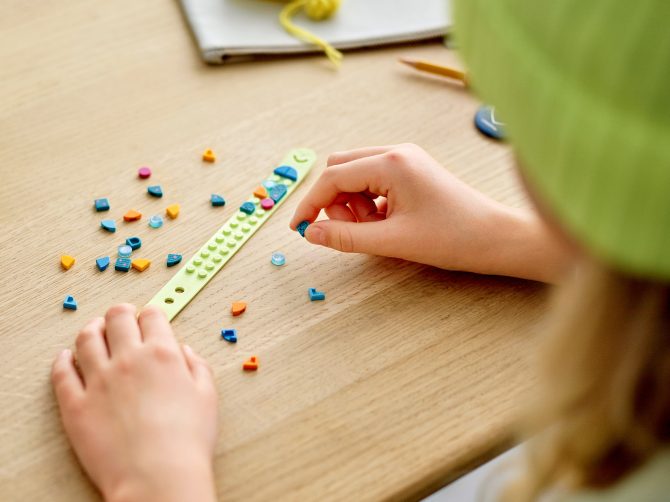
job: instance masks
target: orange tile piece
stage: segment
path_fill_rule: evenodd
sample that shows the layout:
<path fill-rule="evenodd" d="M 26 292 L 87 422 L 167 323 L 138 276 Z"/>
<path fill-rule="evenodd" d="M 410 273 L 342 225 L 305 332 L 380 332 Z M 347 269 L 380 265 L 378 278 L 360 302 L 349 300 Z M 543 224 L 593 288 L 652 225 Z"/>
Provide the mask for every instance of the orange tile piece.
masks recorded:
<path fill-rule="evenodd" d="M 256 371 L 258 368 L 259 364 L 258 359 L 256 356 L 252 356 L 252 357 L 243 363 L 243 370 L 248 371 Z"/>
<path fill-rule="evenodd" d="M 237 302 L 233 302 L 231 311 L 233 316 L 238 316 L 245 312 L 247 305 L 245 302 L 239 301 L 235 301 Z"/>
<path fill-rule="evenodd" d="M 62 268 L 66 270 L 68 270 L 73 266 L 75 262 L 75 258 L 69 255 L 62 255 L 60 260 Z"/>
<path fill-rule="evenodd" d="M 268 197 L 268 193 L 266 189 L 266 188 L 261 185 L 256 188 L 253 193 L 254 196 L 260 199 L 263 199 Z"/>
<path fill-rule="evenodd" d="M 178 204 L 172 204 L 166 208 L 166 213 L 171 219 L 175 219 L 179 215 L 180 209 L 180 205 Z"/>
<path fill-rule="evenodd" d="M 202 160 L 207 162 L 214 163 L 216 160 L 216 156 L 214 152 L 210 149 L 206 149 L 204 153 L 203 152 Z"/>
<path fill-rule="evenodd" d="M 135 210 L 131 209 L 125 214 L 124 215 L 124 220 L 128 222 L 132 221 L 136 221 L 140 219 L 142 215 L 141 213 Z"/>
<path fill-rule="evenodd" d="M 151 261 L 147 259 L 140 258 L 138 259 L 133 259 L 131 263 L 133 269 L 138 270 L 136 271 L 142 272 L 147 269 L 150 265 Z"/>

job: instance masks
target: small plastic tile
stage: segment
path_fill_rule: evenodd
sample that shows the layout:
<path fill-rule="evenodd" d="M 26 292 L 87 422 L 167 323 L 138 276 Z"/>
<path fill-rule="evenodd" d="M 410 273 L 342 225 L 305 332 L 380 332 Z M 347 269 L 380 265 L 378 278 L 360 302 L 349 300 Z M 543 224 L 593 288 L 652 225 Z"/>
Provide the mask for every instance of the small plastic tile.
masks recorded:
<path fill-rule="evenodd" d="M 262 182 L 262 186 L 269 190 L 270 189 L 276 185 L 276 182 L 271 180 L 267 180 Z"/>
<path fill-rule="evenodd" d="M 163 225 L 164 221 L 161 215 L 154 215 L 150 217 L 149 222 L 149 226 L 153 228 L 159 228 Z"/>
<path fill-rule="evenodd" d="M 275 205 L 275 201 L 273 199 L 269 198 L 263 198 L 260 203 L 261 207 L 265 210 L 269 210 L 270 209 Z"/>
<path fill-rule="evenodd" d="M 124 245 L 121 245 L 117 248 L 118 256 L 122 258 L 128 258 L 131 256 L 133 249 L 130 245 L 126 244 L 122 244 Z"/>
<path fill-rule="evenodd" d="M 297 181 L 298 177 L 298 173 L 292 166 L 283 165 L 274 169 L 274 174 L 293 181 Z"/>
<path fill-rule="evenodd" d="M 148 186 L 147 189 L 148 194 L 154 197 L 160 198 L 163 196 L 163 192 L 161 186 L 159 185 L 154 185 L 152 186 Z"/>
<path fill-rule="evenodd" d="M 115 263 L 115 270 L 123 272 L 127 272 L 130 270 L 131 266 L 131 260 L 128 258 L 126 258 L 118 257 Z"/>
<path fill-rule="evenodd" d="M 268 197 L 268 193 L 266 188 L 262 185 L 256 188 L 253 193 L 254 197 L 255 197 L 259 199 L 263 199 Z"/>
<path fill-rule="evenodd" d="M 127 222 L 136 221 L 140 219 L 141 219 L 142 214 L 139 212 L 135 210 L 131 209 L 126 213 L 124 215 L 124 220 Z"/>
<path fill-rule="evenodd" d="M 141 258 L 139 259 L 135 259 L 131 261 L 132 268 L 140 272 L 144 271 L 150 266 L 151 262 L 150 260 Z"/>
<path fill-rule="evenodd" d="M 300 235 L 304 238 L 305 237 L 305 233 L 307 228 L 310 224 L 307 220 L 301 222 L 297 225 L 296 229 Z"/>
<path fill-rule="evenodd" d="M 310 288 L 308 289 L 309 299 L 312 301 L 320 301 L 325 300 L 325 294 L 326 293 L 317 291 L 315 288 Z"/>
<path fill-rule="evenodd" d="M 69 310 L 77 310 L 77 303 L 73 296 L 69 295 L 67 295 L 63 303 L 63 308 Z"/>
<path fill-rule="evenodd" d="M 180 210 L 180 205 L 178 204 L 172 204 L 166 208 L 166 212 L 167 216 L 173 219 L 177 218 L 179 214 Z"/>
<path fill-rule="evenodd" d="M 110 263 L 110 258 L 109 256 L 105 256 L 96 259 L 96 265 L 99 271 L 105 271 L 108 267 Z"/>
<path fill-rule="evenodd" d="M 233 316 L 238 316 L 245 312 L 247 306 L 246 302 L 241 301 L 237 301 L 232 303 L 231 312 Z"/>
<path fill-rule="evenodd" d="M 257 356 L 253 356 L 248 359 L 249 360 L 244 361 L 244 362 L 242 367 L 244 371 L 257 371 L 259 366 L 259 362 Z"/>
<path fill-rule="evenodd" d="M 279 252 L 273 252 L 271 256 L 271 263 L 274 265 L 279 267 L 284 265 L 286 261 L 285 256 L 283 253 Z"/>
<path fill-rule="evenodd" d="M 217 194 L 211 194 L 210 201 L 212 206 L 217 207 L 223 206 L 226 204 L 225 199 L 221 196 Z"/>
<path fill-rule="evenodd" d="M 248 202 L 244 202 L 240 207 L 240 210 L 248 215 L 250 215 L 254 213 L 256 209 L 255 205 L 251 202 L 247 201 Z"/>
<path fill-rule="evenodd" d="M 114 220 L 110 219 L 103 219 L 100 224 L 101 228 L 109 232 L 114 233 L 116 230 L 116 224 Z"/>
<path fill-rule="evenodd" d="M 126 239 L 126 244 L 132 248 L 132 250 L 136 250 L 140 248 L 142 244 L 141 239 L 138 237 L 130 237 Z"/>
<path fill-rule="evenodd" d="M 150 177 L 152 173 L 151 169 L 147 166 L 143 166 L 138 169 L 138 176 L 143 179 L 149 178 Z"/>
<path fill-rule="evenodd" d="M 182 261 L 182 254 L 170 253 L 167 257 L 167 266 L 170 267 L 174 266 L 178 264 Z"/>
<path fill-rule="evenodd" d="M 210 149 L 206 149 L 203 153 L 202 158 L 203 161 L 213 163 L 216 161 L 216 156 L 214 152 Z"/>
<path fill-rule="evenodd" d="M 61 255 L 60 259 L 60 263 L 63 269 L 68 270 L 73 266 L 75 262 L 75 258 L 69 255 Z"/>
<path fill-rule="evenodd" d="M 226 341 L 232 343 L 236 343 L 237 341 L 237 333 L 236 329 L 222 329 L 221 332 L 221 337 Z"/>
<path fill-rule="evenodd" d="M 100 199 L 95 199 L 94 204 L 96 211 L 100 212 L 104 211 L 108 211 L 110 209 L 110 205 L 108 199 L 106 198 L 98 198 Z"/>
<path fill-rule="evenodd" d="M 269 194 L 270 198 L 274 200 L 276 204 L 287 194 L 287 189 L 286 185 L 282 184 L 277 184 L 269 190 Z"/>

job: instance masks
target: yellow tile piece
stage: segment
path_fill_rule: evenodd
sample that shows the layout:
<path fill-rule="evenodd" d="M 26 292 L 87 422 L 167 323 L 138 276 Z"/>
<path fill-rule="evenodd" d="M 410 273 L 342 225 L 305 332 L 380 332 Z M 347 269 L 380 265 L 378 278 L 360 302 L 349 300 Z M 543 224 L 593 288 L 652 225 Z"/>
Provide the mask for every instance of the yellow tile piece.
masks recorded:
<path fill-rule="evenodd" d="M 62 255 L 60 261 L 61 261 L 61 265 L 65 270 L 69 270 L 74 264 L 75 262 L 75 258 L 69 255 Z"/>
<path fill-rule="evenodd" d="M 138 271 L 142 272 L 148 268 L 150 266 L 151 262 L 150 260 L 146 259 L 138 258 L 140 259 L 134 259 L 131 263 L 133 268 Z"/>
<path fill-rule="evenodd" d="M 180 205 L 178 204 L 172 204 L 166 208 L 166 213 L 171 219 L 175 219 L 179 215 L 180 209 Z"/>
<path fill-rule="evenodd" d="M 216 160 L 216 156 L 212 150 L 211 149 L 207 149 L 203 154 L 202 159 L 207 162 L 214 163 Z"/>

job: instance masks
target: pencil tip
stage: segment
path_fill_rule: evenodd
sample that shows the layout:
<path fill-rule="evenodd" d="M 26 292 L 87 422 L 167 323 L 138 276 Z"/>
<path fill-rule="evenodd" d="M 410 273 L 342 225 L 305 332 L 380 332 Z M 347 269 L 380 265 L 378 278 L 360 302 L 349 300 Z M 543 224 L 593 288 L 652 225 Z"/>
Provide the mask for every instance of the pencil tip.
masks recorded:
<path fill-rule="evenodd" d="M 400 58 L 399 56 L 398 61 L 402 63 L 410 66 L 414 66 L 415 65 L 415 61 L 407 58 L 401 57 Z"/>

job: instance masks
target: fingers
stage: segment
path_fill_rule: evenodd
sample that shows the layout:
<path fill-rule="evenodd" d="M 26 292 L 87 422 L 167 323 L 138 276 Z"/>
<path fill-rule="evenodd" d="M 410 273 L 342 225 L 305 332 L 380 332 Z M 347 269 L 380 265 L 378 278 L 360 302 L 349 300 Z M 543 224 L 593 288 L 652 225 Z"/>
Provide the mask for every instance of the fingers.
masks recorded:
<path fill-rule="evenodd" d="M 85 381 L 96 371 L 109 361 L 109 355 L 105 340 L 105 320 L 101 317 L 97 317 L 88 322 L 82 329 L 76 339 L 76 359 Z"/>
<path fill-rule="evenodd" d="M 138 317 L 138 323 L 142 334 L 142 338 L 145 343 L 151 343 L 153 342 L 176 347 L 177 345 L 173 332 L 166 315 L 159 306 L 150 305 L 143 308 Z"/>
<path fill-rule="evenodd" d="M 388 145 L 386 146 L 381 146 L 367 147 L 334 153 L 330 155 L 327 162 L 327 166 L 333 166 L 349 162 L 353 160 L 385 153 L 395 148 L 398 145 Z"/>
<path fill-rule="evenodd" d="M 73 401 L 81 398 L 84 394 L 84 386 L 78 374 L 74 364 L 74 358 L 72 352 L 68 349 L 61 352 L 55 360 L 52 367 L 51 378 L 54 389 L 59 406 L 62 408 Z"/>
<path fill-rule="evenodd" d="M 333 204 L 325 208 L 325 212 L 330 219 L 353 222 L 357 221 L 356 217 L 353 213 L 351 209 L 346 205 L 337 204 Z"/>
<path fill-rule="evenodd" d="M 361 222 L 378 221 L 384 218 L 386 216 L 378 213 L 378 208 L 374 200 L 362 194 L 352 194 L 349 202 L 349 206 L 357 221 Z"/>
<path fill-rule="evenodd" d="M 190 371 L 196 381 L 206 383 L 213 385 L 213 378 L 211 370 L 209 366 L 204 359 L 194 353 L 191 347 L 187 345 L 182 345 L 182 352 L 186 361 Z"/>
<path fill-rule="evenodd" d="M 317 221 L 306 228 L 305 237 L 311 243 L 329 247 L 344 252 L 350 252 L 393 256 L 393 247 L 394 239 L 392 231 L 393 227 L 388 220 L 358 223 L 333 220 Z"/>
<path fill-rule="evenodd" d="M 106 331 L 106 337 L 110 354 L 112 358 L 122 353 L 126 350 L 139 346 L 141 343 L 141 335 L 136 316 L 136 309 L 133 305 L 127 304 L 121 304 L 112 307 L 108 310 L 105 317 Z"/>

